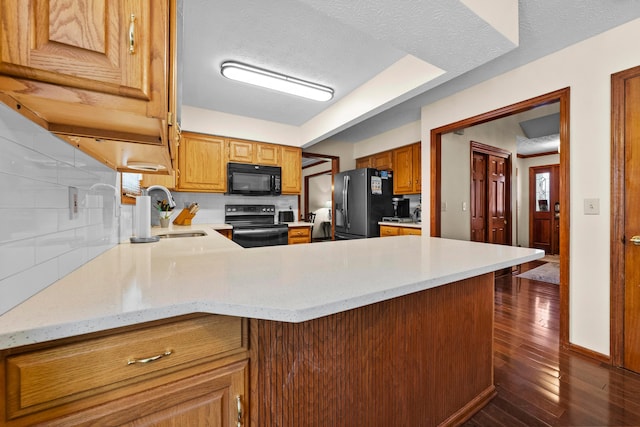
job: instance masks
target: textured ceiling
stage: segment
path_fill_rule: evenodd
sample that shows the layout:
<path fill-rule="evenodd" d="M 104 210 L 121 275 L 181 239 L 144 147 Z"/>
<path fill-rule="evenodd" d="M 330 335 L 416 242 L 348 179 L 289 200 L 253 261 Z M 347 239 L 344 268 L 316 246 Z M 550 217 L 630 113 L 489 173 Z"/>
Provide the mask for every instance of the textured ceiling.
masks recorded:
<path fill-rule="evenodd" d="M 297 126 L 301 126 L 338 102 L 347 102 L 354 91 L 408 54 L 442 69 L 443 74 L 408 91 L 398 91 L 395 99 L 369 108 L 369 112 L 348 122 L 349 128 L 335 127 L 309 143 L 334 135 L 340 140 L 357 141 L 419 119 L 420 106 L 640 16 L 640 3 L 636 0 L 565 0 L 558 2 L 524 0 L 518 1 L 519 27 L 519 42 L 497 25 L 492 26 L 485 21 L 488 15 L 472 12 L 472 7 L 485 3 L 471 0 L 280 0 L 276 1 L 254 0 L 184 0 L 184 31 L 182 39 L 182 100 L 184 105 Z M 240 61 L 332 87 L 337 95 L 329 103 L 318 103 L 230 81 L 220 76 L 219 67 L 224 60 Z M 496 0 L 498 5 L 510 5 L 516 0 Z"/>

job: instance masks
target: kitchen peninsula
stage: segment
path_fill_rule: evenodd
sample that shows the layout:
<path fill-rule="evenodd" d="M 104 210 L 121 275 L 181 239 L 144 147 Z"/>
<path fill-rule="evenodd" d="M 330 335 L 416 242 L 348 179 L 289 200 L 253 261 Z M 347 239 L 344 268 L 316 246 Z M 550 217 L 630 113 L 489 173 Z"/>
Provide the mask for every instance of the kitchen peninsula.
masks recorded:
<path fill-rule="evenodd" d="M 5 365 L 0 380 L 20 383 L 16 391 L 4 393 L 9 401 L 3 419 L 37 416 L 36 410 L 45 412 L 53 405 L 26 395 L 21 401 L 15 396 L 29 385 L 27 374 L 35 362 L 29 354 L 46 350 L 53 339 L 67 346 L 84 346 L 110 339 L 109 331 L 122 329 L 142 341 L 140 325 L 177 319 L 175 324 L 196 329 L 195 322 L 214 320 L 216 327 L 237 331 L 239 339 L 200 334 L 224 343 L 217 351 L 229 360 L 223 371 L 235 375 L 236 389 L 246 385 L 246 395 L 220 397 L 221 419 L 235 420 L 231 410 L 238 404 L 237 416 L 247 425 L 431 425 L 459 423 L 486 403 L 495 394 L 493 383 L 493 271 L 542 257 L 542 251 L 416 236 L 404 236 L 286 246 L 242 249 L 215 231 L 213 226 L 195 225 L 184 230 L 204 230 L 208 236 L 165 239 L 155 243 L 118 245 L 0 317 L 0 347 Z M 170 379 L 181 371 L 171 364 L 184 359 L 177 343 L 153 358 L 121 360 L 122 369 L 168 369 Z M 59 417 L 83 399 L 92 401 L 81 409 L 97 420 L 109 405 L 85 388 L 75 395 L 69 392 L 56 402 Z M 159 388 L 157 375 L 143 374 L 132 386 L 140 394 L 147 383 Z M 118 382 L 94 385 L 106 394 L 117 392 Z M 196 363 L 185 362 L 187 371 L 196 369 Z M 73 357 L 78 351 L 69 349 L 63 357 Z M 34 411 L 23 406 L 34 400 Z M 199 371 L 190 382 L 205 375 Z M 232 358 L 242 350 L 242 360 Z M 89 354 L 101 363 L 100 354 Z M 54 381 L 64 381 L 60 372 Z"/>

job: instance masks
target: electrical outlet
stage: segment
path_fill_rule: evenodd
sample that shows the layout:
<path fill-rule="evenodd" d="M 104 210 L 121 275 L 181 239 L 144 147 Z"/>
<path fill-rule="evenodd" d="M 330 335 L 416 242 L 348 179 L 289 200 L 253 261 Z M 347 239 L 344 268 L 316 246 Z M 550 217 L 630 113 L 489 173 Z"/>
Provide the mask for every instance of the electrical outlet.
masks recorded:
<path fill-rule="evenodd" d="M 467 202 L 462 202 L 462 211 L 466 211 L 467 209 Z"/>
<path fill-rule="evenodd" d="M 594 198 L 592 199 L 584 199 L 584 214 L 587 215 L 600 215 L 599 200 L 598 198 Z"/>
<path fill-rule="evenodd" d="M 447 202 L 442 202 L 441 206 L 441 210 L 442 212 L 446 212 L 447 210 Z"/>
<path fill-rule="evenodd" d="M 77 219 L 78 215 L 78 189 L 75 187 L 68 187 L 69 193 L 69 218 L 73 220 L 73 219 Z"/>

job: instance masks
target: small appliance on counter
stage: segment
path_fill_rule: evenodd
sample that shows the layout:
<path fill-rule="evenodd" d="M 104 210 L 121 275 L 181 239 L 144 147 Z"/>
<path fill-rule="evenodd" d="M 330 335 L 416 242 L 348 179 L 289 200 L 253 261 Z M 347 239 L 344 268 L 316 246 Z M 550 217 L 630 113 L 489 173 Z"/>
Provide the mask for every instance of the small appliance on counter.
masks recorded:
<path fill-rule="evenodd" d="M 294 215 L 293 211 L 289 210 L 287 211 L 279 211 L 278 214 L 278 222 L 281 223 L 287 223 L 294 222 Z"/>

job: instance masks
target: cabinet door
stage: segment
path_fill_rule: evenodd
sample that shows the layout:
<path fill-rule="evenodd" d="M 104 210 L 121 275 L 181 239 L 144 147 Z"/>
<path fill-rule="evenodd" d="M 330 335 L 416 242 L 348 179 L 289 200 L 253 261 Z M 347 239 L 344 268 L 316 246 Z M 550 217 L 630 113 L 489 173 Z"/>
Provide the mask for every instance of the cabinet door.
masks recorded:
<path fill-rule="evenodd" d="M 414 188 L 413 171 L 413 151 L 412 146 L 406 146 L 393 150 L 394 175 L 393 180 L 394 194 L 411 194 Z"/>
<path fill-rule="evenodd" d="M 398 236 L 400 233 L 400 227 L 392 226 L 381 225 L 380 228 L 380 237 L 394 236 Z"/>
<path fill-rule="evenodd" d="M 385 151 L 387 152 L 378 153 L 373 156 L 372 163 L 372 167 L 381 170 L 394 170 L 394 163 L 393 158 L 392 151 Z"/>
<path fill-rule="evenodd" d="M 235 140 L 229 140 L 228 145 L 228 156 L 230 162 L 249 163 L 254 163 L 254 143 L 249 141 Z"/>
<path fill-rule="evenodd" d="M 367 156 L 369 157 L 367 157 L 356 159 L 356 169 L 360 168 L 364 168 L 371 167 L 371 157 Z"/>
<path fill-rule="evenodd" d="M 188 133 L 184 133 L 179 148 L 179 153 L 178 190 L 193 190 L 209 192 L 226 192 L 225 141 L 223 138 L 200 135 Z"/>
<path fill-rule="evenodd" d="M 421 235 L 421 229 L 417 228 L 409 227 L 399 227 L 400 229 L 400 234 L 403 235 Z"/>
<path fill-rule="evenodd" d="M 145 425 L 162 426 L 229 426 L 246 425 L 248 410 L 247 376 L 248 363 L 246 360 L 208 371 L 133 394 L 125 396 L 120 399 L 47 423 L 53 426 L 94 425 L 112 425 L 135 426 Z"/>
<path fill-rule="evenodd" d="M 149 187 L 153 185 L 161 185 L 171 190 L 176 189 L 174 172 L 169 175 L 151 174 L 143 174 L 140 184 L 141 187 L 145 188 Z"/>
<path fill-rule="evenodd" d="M 3 0 L 0 4 L 0 15 L 2 19 L 0 42 L 0 71 L 7 75 L 135 98 L 151 99 L 149 71 L 151 63 L 151 50 L 148 38 L 151 33 L 151 0 L 137 0 L 124 2 L 115 0 L 31 0 Z"/>
<path fill-rule="evenodd" d="M 282 194 L 299 194 L 301 191 L 301 177 L 302 173 L 301 168 L 301 149 L 297 147 L 288 147 L 282 146 L 282 165 L 281 163 L 282 170 Z"/>
<path fill-rule="evenodd" d="M 269 165 L 276 166 L 280 165 L 280 154 L 279 147 L 275 145 L 271 144 L 266 144 L 256 143 L 255 148 L 256 156 L 255 163 L 262 165 Z"/>
<path fill-rule="evenodd" d="M 412 176 L 413 174 L 413 186 L 414 194 L 418 194 L 421 193 L 421 143 L 419 142 L 412 145 L 413 167 Z"/>

